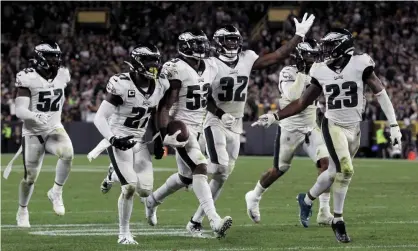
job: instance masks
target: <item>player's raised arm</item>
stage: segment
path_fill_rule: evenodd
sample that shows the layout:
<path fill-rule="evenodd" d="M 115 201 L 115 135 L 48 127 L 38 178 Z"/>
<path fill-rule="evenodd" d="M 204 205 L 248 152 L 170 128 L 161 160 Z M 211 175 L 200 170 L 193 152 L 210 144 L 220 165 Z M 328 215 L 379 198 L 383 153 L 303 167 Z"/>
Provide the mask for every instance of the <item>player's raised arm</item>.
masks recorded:
<path fill-rule="evenodd" d="M 392 145 L 400 144 L 398 145 L 401 146 L 401 141 L 402 135 L 398 124 L 396 118 L 395 112 L 393 106 L 389 97 L 386 91 L 379 78 L 375 75 L 374 70 L 374 62 L 373 65 L 366 68 L 363 73 L 363 83 L 369 86 L 376 97 L 383 111 L 387 118 L 390 125 L 390 136 Z"/>
<path fill-rule="evenodd" d="M 302 95 L 299 99 L 293 101 L 288 105 L 281 110 L 275 113 L 265 114 L 259 117 L 258 121 L 254 122 L 251 126 L 256 126 L 256 125 L 268 128 L 271 124 L 275 123 L 277 124 L 279 120 L 292 116 L 299 113 L 305 109 L 311 104 L 319 97 L 322 92 L 322 90 L 318 82 L 315 78 L 311 78 L 311 84 Z"/>
<path fill-rule="evenodd" d="M 112 114 L 116 113 L 117 107 L 118 106 L 123 104 L 123 98 L 119 95 L 117 90 L 114 85 L 117 84 L 117 81 L 113 82 L 113 76 L 107 85 L 107 91 L 108 93 L 105 100 L 101 104 L 95 116 L 94 123 L 97 128 L 104 138 L 108 140 L 115 148 L 122 150 L 126 150 L 132 148 L 136 142 L 131 140 L 134 136 L 119 137 L 115 136 L 111 130 L 108 121 Z"/>
<path fill-rule="evenodd" d="M 288 42 L 275 51 L 271 53 L 266 54 L 258 58 L 254 63 L 252 70 L 262 69 L 282 61 L 288 57 L 295 48 L 297 44 L 301 42 L 305 36 L 305 35 L 309 30 L 313 23 L 315 18 L 316 17 L 312 14 L 308 17 L 308 13 L 305 13 L 303 17 L 301 22 L 299 23 L 295 17 L 294 19 L 296 30 L 295 36 Z"/>

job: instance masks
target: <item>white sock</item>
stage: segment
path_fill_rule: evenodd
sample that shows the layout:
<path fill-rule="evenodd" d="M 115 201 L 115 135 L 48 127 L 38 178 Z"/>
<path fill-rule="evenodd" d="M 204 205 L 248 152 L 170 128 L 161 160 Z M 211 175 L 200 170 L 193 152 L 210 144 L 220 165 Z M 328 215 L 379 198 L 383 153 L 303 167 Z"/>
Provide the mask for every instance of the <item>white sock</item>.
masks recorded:
<path fill-rule="evenodd" d="M 334 217 L 333 219 L 333 223 L 337 223 L 339 221 L 344 221 L 342 216 L 340 217 Z"/>
<path fill-rule="evenodd" d="M 195 174 L 197 175 L 193 175 L 193 190 L 200 203 L 200 205 L 205 213 L 208 217 L 209 221 L 213 221 L 220 220 L 220 216 L 217 214 L 213 199 L 212 197 L 211 190 L 207 181 L 207 176 L 202 174 Z"/>
<path fill-rule="evenodd" d="M 310 197 L 306 194 L 304 198 L 304 200 L 305 204 L 310 205 L 314 204 L 313 203 L 313 201 L 309 198 Z"/>
<path fill-rule="evenodd" d="M 254 191 L 257 197 L 261 197 L 263 193 L 267 190 L 267 188 L 263 188 L 261 184 L 260 185 L 260 181 L 258 181 L 253 191 Z"/>
<path fill-rule="evenodd" d="M 120 182 L 118 177 L 115 171 L 113 172 L 112 173 L 110 179 L 110 181 L 115 182 Z"/>
<path fill-rule="evenodd" d="M 221 178 L 217 178 L 217 177 L 215 174 L 214 176 L 210 182 L 209 183 L 209 184 L 214 202 L 215 202 L 220 195 L 224 182 Z M 192 219 L 193 221 L 201 223 L 203 220 L 205 215 L 204 211 L 200 205 L 199 206 Z"/>
<path fill-rule="evenodd" d="M 161 204 L 164 199 L 171 194 L 186 186 L 180 179 L 178 173 L 174 173 L 167 179 L 165 183 L 156 190 L 152 194 L 155 200 L 158 204 Z"/>
<path fill-rule="evenodd" d="M 56 183 L 59 185 L 63 186 L 65 183 L 70 173 L 71 168 L 72 164 L 72 160 L 65 160 L 59 159 L 57 163 L 56 169 L 55 182 Z"/>
<path fill-rule="evenodd" d="M 27 207 L 31 197 L 34 190 L 34 184 L 29 185 L 25 180 L 23 180 L 20 182 L 19 191 L 19 203 L 21 207 Z"/>
<path fill-rule="evenodd" d="M 62 185 L 58 185 L 57 183 L 54 183 L 53 188 L 52 188 L 54 193 L 62 193 L 63 187 Z"/>
<path fill-rule="evenodd" d="M 345 199 L 351 179 L 352 178 L 344 178 L 344 174 L 340 173 L 336 174 L 335 182 L 333 188 L 333 193 L 334 213 L 341 214 L 343 213 L 343 208 Z"/>
<path fill-rule="evenodd" d="M 318 198 L 319 196 L 320 195 L 329 188 L 330 188 L 333 183 L 333 181 L 331 178 L 329 170 L 327 170 L 323 172 L 317 177 L 317 180 L 313 187 L 309 191 L 311 195 L 315 198 Z"/>
<path fill-rule="evenodd" d="M 330 206 L 329 204 L 330 200 L 330 194 L 329 192 L 325 192 L 323 193 L 319 196 L 319 200 L 320 204 L 319 207 L 322 208 L 328 208 L 329 210 Z"/>
<path fill-rule="evenodd" d="M 129 198 L 131 199 L 126 199 L 123 193 L 122 192 L 118 200 L 119 223 L 119 234 L 122 235 L 130 234 L 130 230 L 129 223 L 130 220 L 133 207 L 133 197 Z"/>

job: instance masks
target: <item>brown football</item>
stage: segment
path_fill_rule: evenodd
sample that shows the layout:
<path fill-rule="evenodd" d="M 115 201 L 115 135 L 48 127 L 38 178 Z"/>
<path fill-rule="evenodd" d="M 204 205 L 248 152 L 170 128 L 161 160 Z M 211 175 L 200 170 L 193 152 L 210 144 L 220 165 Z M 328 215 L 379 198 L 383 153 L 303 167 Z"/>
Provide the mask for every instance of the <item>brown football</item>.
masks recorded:
<path fill-rule="evenodd" d="M 182 122 L 178 120 L 174 120 L 170 122 L 167 127 L 167 131 L 168 135 L 172 135 L 179 130 L 182 132 L 177 136 L 177 141 L 182 142 L 187 141 L 189 137 L 189 133 L 186 125 Z"/>

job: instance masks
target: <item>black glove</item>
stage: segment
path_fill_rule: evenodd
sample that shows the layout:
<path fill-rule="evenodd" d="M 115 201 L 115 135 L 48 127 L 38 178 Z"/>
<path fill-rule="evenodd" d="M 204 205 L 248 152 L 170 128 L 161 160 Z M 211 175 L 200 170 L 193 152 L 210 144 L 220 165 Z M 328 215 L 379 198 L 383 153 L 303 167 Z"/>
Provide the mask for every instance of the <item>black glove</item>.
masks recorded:
<path fill-rule="evenodd" d="M 154 140 L 154 153 L 155 159 L 162 159 L 162 158 L 164 154 L 164 150 L 163 141 L 161 135 Z"/>
<path fill-rule="evenodd" d="M 120 150 L 125 151 L 131 148 L 138 142 L 130 140 L 134 138 L 134 137 L 132 134 L 131 136 L 127 136 L 123 137 L 120 138 L 115 136 L 111 137 L 109 141 L 111 145 Z"/>

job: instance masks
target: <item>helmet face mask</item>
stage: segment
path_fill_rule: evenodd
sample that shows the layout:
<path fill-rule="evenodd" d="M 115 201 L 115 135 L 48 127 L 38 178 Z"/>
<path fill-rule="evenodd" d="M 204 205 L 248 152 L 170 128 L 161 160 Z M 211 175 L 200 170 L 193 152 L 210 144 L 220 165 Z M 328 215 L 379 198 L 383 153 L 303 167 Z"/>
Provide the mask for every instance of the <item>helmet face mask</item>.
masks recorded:
<path fill-rule="evenodd" d="M 193 58 L 199 60 L 206 58 L 209 56 L 210 47 L 208 39 L 206 35 L 201 31 L 186 31 L 179 36 L 178 40 L 177 49 L 179 54 L 187 58 Z"/>
<path fill-rule="evenodd" d="M 131 71 L 140 74 L 149 79 L 155 79 L 158 74 L 158 70 L 161 65 L 161 56 L 159 51 L 154 45 L 150 44 L 144 45 L 146 44 L 135 47 L 130 54 L 130 62 L 125 61 L 129 66 Z"/>
<path fill-rule="evenodd" d="M 243 40 L 241 35 L 237 28 L 231 25 L 227 25 L 227 26 L 217 30 L 214 35 L 213 39 L 215 43 L 216 48 L 216 52 L 220 55 L 230 58 L 235 58 L 240 52 L 242 48 Z"/>

